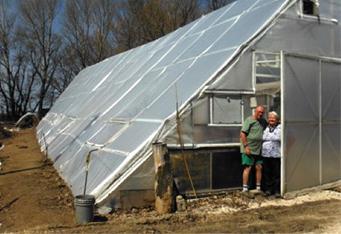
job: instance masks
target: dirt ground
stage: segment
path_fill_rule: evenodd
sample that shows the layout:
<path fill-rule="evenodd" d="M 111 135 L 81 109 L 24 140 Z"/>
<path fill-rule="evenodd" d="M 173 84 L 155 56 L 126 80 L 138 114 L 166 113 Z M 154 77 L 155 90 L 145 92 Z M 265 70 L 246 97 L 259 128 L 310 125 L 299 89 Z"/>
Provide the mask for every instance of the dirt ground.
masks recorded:
<path fill-rule="evenodd" d="M 285 199 L 265 198 L 259 195 L 252 199 L 241 196 L 240 192 L 233 192 L 212 196 L 208 198 L 195 199 L 187 201 L 187 211 L 177 212 L 173 214 L 159 215 L 151 208 L 145 209 L 133 209 L 129 211 L 116 210 L 111 214 L 104 216 L 96 215 L 94 222 L 83 226 L 75 223 L 73 207 L 73 197 L 50 163 L 46 162 L 36 142 L 34 129 L 27 129 L 14 134 L 12 138 L 1 140 L 5 144 L 5 148 L 0 152 L 1 169 L 0 174 L 0 232 L 43 233 L 159 233 L 175 232 L 180 233 L 275 233 L 322 233 L 341 233 L 341 187 L 307 194 L 291 199 Z"/>
<path fill-rule="evenodd" d="M 70 225 L 74 224 L 72 203 L 73 199 L 71 194 L 52 166 L 44 162 L 45 158 L 37 144 L 33 129 L 29 129 L 18 133 L 14 133 L 14 137 L 1 141 L 5 144 L 5 148 L 0 153 L 1 170 L 0 173 L 0 231 L 18 231 L 35 227 L 39 225 L 58 225 L 63 224 Z"/>

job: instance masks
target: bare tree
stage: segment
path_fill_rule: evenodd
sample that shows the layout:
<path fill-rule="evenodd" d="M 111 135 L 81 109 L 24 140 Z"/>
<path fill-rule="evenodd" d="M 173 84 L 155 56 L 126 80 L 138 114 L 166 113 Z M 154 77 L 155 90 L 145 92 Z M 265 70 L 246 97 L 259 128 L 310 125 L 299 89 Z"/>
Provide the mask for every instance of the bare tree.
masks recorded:
<path fill-rule="evenodd" d="M 76 57 L 74 62 L 79 66 L 78 70 L 80 70 L 91 64 L 91 55 L 90 50 L 91 42 L 91 12 L 93 1 L 89 0 L 71 0 L 66 2 L 66 13 L 64 24 L 64 35 L 68 45 L 70 45 L 67 49 L 74 49 Z"/>
<path fill-rule="evenodd" d="M 161 37 L 174 30 L 194 20 L 200 16 L 199 0 L 142 0 L 138 1 L 130 0 L 122 2 L 118 8 L 117 7 L 115 30 L 115 36 L 117 47 L 117 51 L 119 52 L 130 49 Z"/>
<path fill-rule="evenodd" d="M 183 26 L 196 19 L 201 15 L 200 4 L 199 6 L 199 1 L 195 0 L 167 0 L 169 1 L 165 1 L 168 17 L 170 19 L 172 27 L 171 28 L 172 31 L 178 28 L 179 27 Z"/>
<path fill-rule="evenodd" d="M 0 79 L 0 93 L 2 98 L 2 102 L 5 104 L 6 114 L 8 117 L 14 119 L 25 113 L 29 107 L 32 95 L 32 91 L 34 82 L 34 76 L 27 76 L 27 63 L 25 55 L 26 55 L 20 43 L 17 39 L 16 30 L 16 16 L 14 12 L 9 9 L 9 5 L 7 5 L 7 1 L 2 0 L 0 3 L 0 67 L 1 74 Z"/>
<path fill-rule="evenodd" d="M 56 96 L 59 96 L 67 87 L 80 70 L 80 68 L 76 62 L 78 58 L 77 57 L 76 52 L 73 47 L 69 45 L 65 45 L 61 52 L 61 58 L 59 61 L 58 71 L 56 74 L 56 79 L 54 79 L 52 85 L 55 91 Z"/>
<path fill-rule="evenodd" d="M 99 0 L 72 0 L 64 1 L 64 7 L 60 7 L 62 0 L 28 0 L 16 2 L 19 7 L 19 11 L 10 11 L 7 4 L 9 0 L 0 0 L 0 96 L 1 110 L 15 118 L 29 110 L 37 110 L 41 116 L 44 108 L 49 107 L 57 96 L 62 93 L 79 71 L 112 55 L 138 46 L 163 36 L 179 27 L 183 26 L 196 19 L 204 12 L 212 11 L 236 0 Z M 62 11 L 64 21 L 56 20 L 57 11 Z"/>
<path fill-rule="evenodd" d="M 88 66 L 100 61 L 113 54 L 115 45 L 113 39 L 113 28 L 114 10 L 115 6 L 112 0 L 70 0 L 66 2 L 66 15 L 64 23 L 64 32 L 66 43 L 65 47 L 71 53 L 75 63 L 78 67 L 78 71 Z"/>
<path fill-rule="evenodd" d="M 115 5 L 112 0 L 96 0 L 94 6 L 92 13 L 92 18 L 94 26 L 93 50 L 94 58 L 94 62 L 98 62 L 108 57 L 113 55 L 115 46 L 113 39 L 114 20 L 115 10 Z"/>
<path fill-rule="evenodd" d="M 24 44 L 29 54 L 29 60 L 33 70 L 33 74 L 38 78 L 38 91 L 36 107 L 38 108 L 38 113 L 41 117 L 45 108 L 51 105 L 49 102 L 45 103 L 48 92 L 52 92 L 51 87 L 52 82 L 53 82 L 59 58 L 59 49 L 61 45 L 61 41 L 54 29 L 55 25 L 56 13 L 59 2 L 58 0 L 26 0 L 20 2 L 20 10 L 22 18 L 22 22 L 20 32 L 20 39 Z"/>
<path fill-rule="evenodd" d="M 1 7 L 0 36 L 1 49 L 0 52 L 1 73 L 0 80 L 0 91 L 2 95 L 3 101 L 6 106 L 6 110 L 7 114 L 14 116 L 16 115 L 16 97 L 15 91 L 16 85 L 16 81 L 13 77 L 16 72 L 12 70 L 12 61 L 11 56 L 12 56 L 11 52 L 14 46 L 13 42 L 14 38 L 14 30 L 15 19 L 14 15 L 8 14 L 5 8 L 7 7 L 5 1 L 1 1 Z"/>
<path fill-rule="evenodd" d="M 137 16 L 140 8 L 143 7 L 144 1 L 128 1 L 120 2 L 120 3 L 116 9 L 115 19 L 115 23 L 114 27 L 115 33 L 114 33 L 116 48 L 116 52 L 121 52 L 135 47 L 143 43 L 140 38 L 139 28 Z"/>
<path fill-rule="evenodd" d="M 237 1 L 235 0 L 207 0 L 208 10 L 209 11 L 213 11 L 218 9 L 232 2 Z"/>

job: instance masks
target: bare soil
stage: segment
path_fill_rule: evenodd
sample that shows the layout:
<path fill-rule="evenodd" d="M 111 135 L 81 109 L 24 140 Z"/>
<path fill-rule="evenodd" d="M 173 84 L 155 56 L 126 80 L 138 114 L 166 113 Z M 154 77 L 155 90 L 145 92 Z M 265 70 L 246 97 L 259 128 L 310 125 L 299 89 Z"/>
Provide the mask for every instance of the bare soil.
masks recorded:
<path fill-rule="evenodd" d="M 5 147 L 0 153 L 0 160 L 2 163 L 2 168 L 0 174 L 0 231 L 18 231 L 35 227 L 38 225 L 58 225 L 62 223 L 69 225 L 74 224 L 72 201 L 73 199 L 70 192 L 62 180 L 52 166 L 48 162 L 45 162 L 45 156 L 41 153 L 34 134 L 34 129 L 28 129 L 15 134 L 12 138 L 3 140 Z"/>
<path fill-rule="evenodd" d="M 111 214 L 104 216 L 96 215 L 94 222 L 86 225 L 76 225 L 74 217 L 73 198 L 69 190 L 52 166 L 45 158 L 36 142 L 34 129 L 27 129 L 14 134 L 12 138 L 1 140 L 6 146 L 0 153 L 1 170 L 0 175 L 0 232 L 51 233 L 165 233 L 171 232 L 184 233 L 294 233 L 322 233 L 341 233 L 341 187 L 312 193 L 290 199 L 265 198 L 258 194 L 255 199 L 250 199 L 237 192 L 232 192 L 205 198 L 189 200 L 187 204 L 187 210 L 183 212 L 177 212 L 173 214 L 159 215 L 152 208 L 142 209 L 133 209 L 129 211 L 116 210 Z"/>

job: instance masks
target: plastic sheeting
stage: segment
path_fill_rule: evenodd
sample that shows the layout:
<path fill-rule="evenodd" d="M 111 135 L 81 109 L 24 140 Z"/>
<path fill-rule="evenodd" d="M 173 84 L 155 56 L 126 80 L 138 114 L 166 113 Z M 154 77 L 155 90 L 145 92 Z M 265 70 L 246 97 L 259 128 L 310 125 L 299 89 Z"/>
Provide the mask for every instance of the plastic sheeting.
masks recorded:
<path fill-rule="evenodd" d="M 240 133 L 241 123 L 231 122 L 229 123 L 223 122 L 227 120 L 238 120 L 243 121 L 242 117 L 241 109 L 243 109 L 244 115 L 247 116 L 251 115 L 251 110 L 248 96 L 234 95 L 228 95 L 230 96 L 214 97 L 213 100 L 213 106 L 215 101 L 219 104 L 216 111 L 213 110 L 212 117 L 212 121 L 217 121 L 210 123 L 210 104 L 209 97 L 207 96 L 199 101 L 195 102 L 188 111 L 184 113 L 179 124 L 181 129 L 180 136 L 176 128 L 167 135 L 165 142 L 170 145 L 179 144 L 179 140 L 181 136 L 183 143 L 189 146 L 216 144 L 237 143 L 238 145 L 240 141 L 239 137 Z"/>
<path fill-rule="evenodd" d="M 255 51 L 278 52 L 285 51 L 283 73 L 284 87 L 282 102 L 284 106 L 284 139 L 285 146 L 284 151 L 284 186 L 285 192 L 316 186 L 341 179 L 341 164 L 340 151 L 341 140 L 340 136 L 341 114 L 340 91 L 341 64 L 323 60 L 319 63 L 318 56 L 341 58 L 341 25 L 334 23 L 334 19 L 341 20 L 341 8 L 338 0 L 325 0 L 320 2 L 320 23 L 317 17 L 301 17 L 299 11 L 299 3 L 295 4 L 281 16 L 271 28 L 254 46 Z M 290 56 L 295 53 L 308 56 Z"/>
<path fill-rule="evenodd" d="M 288 184 L 286 190 L 291 191 L 301 189 L 302 186 L 311 187 L 319 183 L 319 81 L 319 65 L 318 61 L 292 57 L 285 57 L 285 73 L 284 86 L 285 90 L 284 99 L 285 121 L 285 135 L 286 141 L 285 146 L 286 158 L 286 180 Z"/>
<path fill-rule="evenodd" d="M 276 20 L 276 24 L 272 26 L 268 33 L 257 42 L 254 49 L 256 50 L 271 52 L 278 52 L 282 50 L 286 52 L 313 55 L 317 56 L 338 57 L 339 59 L 341 52 L 341 29 L 340 25 L 341 19 L 341 9 L 339 0 L 324 0 L 320 2 L 320 14 L 322 18 L 319 22 L 317 17 L 305 18 L 300 17 L 299 8 L 299 1 L 295 4 L 280 17 Z M 338 24 L 332 22 L 333 19 L 339 20 Z"/>
<path fill-rule="evenodd" d="M 244 46 L 268 24 L 285 5 L 289 1 L 279 0 L 238 0 L 227 6 L 197 20 L 186 26 L 155 41 L 107 59 L 81 71 L 57 101 L 51 110 L 41 122 L 38 127 L 38 136 L 43 150 L 48 149 L 48 153 L 58 171 L 70 186 L 74 195 L 82 192 L 85 170 L 85 159 L 89 151 L 95 148 L 99 149 L 91 157 L 88 182 L 88 192 L 96 196 L 96 201 L 100 202 L 117 189 L 150 155 L 150 145 L 152 141 L 156 140 L 160 131 L 167 132 L 166 128 L 172 128 L 164 122 L 174 117 L 177 101 L 181 110 L 199 93 L 202 88 L 224 68 Z"/>
<path fill-rule="evenodd" d="M 341 96 L 340 92 L 341 88 L 341 64 L 330 63 L 322 62 L 321 67 L 322 80 L 323 80 L 321 91 L 322 99 L 322 108 L 321 110 L 323 123 L 321 128 L 322 134 L 322 162 L 321 166 L 322 174 L 322 183 L 328 183 L 341 178 L 341 157 L 340 159 L 341 152 Z"/>
<path fill-rule="evenodd" d="M 285 171 L 286 191 L 292 191 L 336 181 L 340 179 L 341 167 L 340 147 L 341 143 L 340 131 L 341 127 L 341 98 L 339 91 L 341 87 L 341 62 L 336 62 L 315 58 L 308 58 L 286 54 L 284 62 L 284 100 L 285 126 L 284 130 L 285 138 Z"/>

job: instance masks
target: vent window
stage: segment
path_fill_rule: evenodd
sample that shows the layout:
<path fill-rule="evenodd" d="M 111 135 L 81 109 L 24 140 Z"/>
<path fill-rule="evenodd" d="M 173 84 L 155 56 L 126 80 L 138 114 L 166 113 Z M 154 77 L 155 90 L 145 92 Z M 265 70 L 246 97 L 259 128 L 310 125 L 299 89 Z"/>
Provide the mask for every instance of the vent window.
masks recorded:
<path fill-rule="evenodd" d="M 309 15 L 318 16 L 319 14 L 319 5 L 318 0 L 302 0 L 302 13 L 305 15 Z"/>
<path fill-rule="evenodd" d="M 214 125 L 237 126 L 241 126 L 242 122 L 244 118 L 243 116 L 244 114 L 243 101 L 242 97 L 238 95 L 239 96 L 236 96 L 214 95 L 210 97 L 210 125 Z"/>

